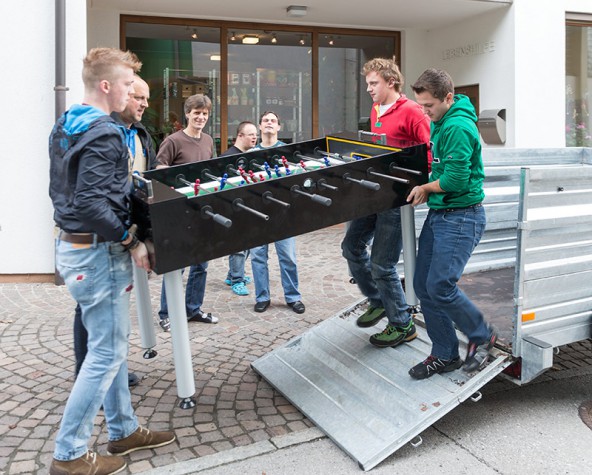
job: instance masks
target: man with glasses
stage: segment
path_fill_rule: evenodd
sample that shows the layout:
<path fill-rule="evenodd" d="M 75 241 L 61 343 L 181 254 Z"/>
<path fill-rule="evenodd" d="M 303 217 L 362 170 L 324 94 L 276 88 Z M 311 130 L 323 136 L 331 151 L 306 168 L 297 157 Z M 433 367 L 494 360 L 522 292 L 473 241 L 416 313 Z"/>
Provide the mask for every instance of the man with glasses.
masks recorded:
<path fill-rule="evenodd" d="M 237 252 L 229 256 L 229 268 L 225 283 L 230 286 L 232 291 L 239 296 L 244 296 L 249 294 L 246 284 L 252 281 L 250 277 L 245 276 L 245 262 L 249 255 L 249 250 Z M 235 143 L 220 156 L 225 156 L 243 153 L 253 148 L 256 144 L 258 135 L 256 125 L 249 121 L 243 121 L 238 125 Z"/>

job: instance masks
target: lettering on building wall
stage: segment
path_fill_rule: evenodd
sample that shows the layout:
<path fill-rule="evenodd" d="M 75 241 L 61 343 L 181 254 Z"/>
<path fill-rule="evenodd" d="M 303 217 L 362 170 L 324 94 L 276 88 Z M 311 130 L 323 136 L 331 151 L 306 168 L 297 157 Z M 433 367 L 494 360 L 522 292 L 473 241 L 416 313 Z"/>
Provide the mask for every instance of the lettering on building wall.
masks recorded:
<path fill-rule="evenodd" d="M 481 42 L 477 42 L 461 46 L 455 48 L 447 49 L 442 51 L 442 59 L 445 61 L 453 59 L 462 57 L 478 55 L 482 54 L 491 53 L 495 51 L 495 43 L 492 39 L 492 41 Z"/>

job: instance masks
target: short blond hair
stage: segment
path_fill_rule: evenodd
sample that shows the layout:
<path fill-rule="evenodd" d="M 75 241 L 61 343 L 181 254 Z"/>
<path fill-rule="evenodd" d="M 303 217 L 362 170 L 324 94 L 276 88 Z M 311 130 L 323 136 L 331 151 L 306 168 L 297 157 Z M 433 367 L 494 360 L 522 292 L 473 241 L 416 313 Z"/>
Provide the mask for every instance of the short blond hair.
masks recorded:
<path fill-rule="evenodd" d="M 404 78 L 396 62 L 394 56 L 392 59 L 382 58 L 375 58 L 365 63 L 362 70 L 362 74 L 366 76 L 371 72 L 376 72 L 388 83 L 392 81 L 396 92 L 401 92 L 404 84 Z"/>
<path fill-rule="evenodd" d="M 93 48 L 88 53 L 83 61 L 82 77 L 85 87 L 92 87 L 104 80 L 112 81 L 118 77 L 120 67 L 127 67 L 132 69 L 135 74 L 140 71 L 142 64 L 139 59 L 134 53 L 113 48 Z"/>

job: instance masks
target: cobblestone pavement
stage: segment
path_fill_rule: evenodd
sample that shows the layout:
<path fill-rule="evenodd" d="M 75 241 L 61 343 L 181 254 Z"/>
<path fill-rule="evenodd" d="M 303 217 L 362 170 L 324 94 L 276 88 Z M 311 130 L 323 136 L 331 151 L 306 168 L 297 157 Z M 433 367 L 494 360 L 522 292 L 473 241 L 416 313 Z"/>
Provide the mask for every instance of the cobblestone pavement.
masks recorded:
<path fill-rule="evenodd" d="M 210 263 L 204 310 L 211 311 L 221 319 L 217 325 L 189 323 L 196 389 L 197 406 L 190 411 L 178 408 L 170 333 L 162 332 L 156 322 L 162 277 L 154 276 L 149 280 L 157 339 L 158 357 L 144 360 L 137 325 L 133 320 L 129 367 L 143 379 L 132 391 L 133 400 L 140 423 L 154 430 L 174 429 L 178 439 L 174 444 L 153 450 L 139 451 L 128 456 L 128 473 L 137 473 L 290 435 L 305 434 L 313 424 L 249 368 L 251 362 L 361 298 L 356 286 L 350 284 L 345 262 L 341 256 L 339 247 L 345 228 L 341 225 L 322 230 L 297 238 L 300 287 L 307 309 L 305 314 L 297 315 L 284 304 L 275 252 L 271 251 L 270 266 L 272 305 L 264 314 L 254 313 L 253 284 L 249 285 L 251 296 L 237 296 L 223 283 L 227 270 L 227 259 L 218 259 Z M 73 380 L 72 320 L 74 304 L 65 287 L 51 284 L 0 284 L 0 474 L 47 473 L 52 457 L 55 435 Z M 592 343 L 588 340 L 563 347 L 552 369 L 540 378 L 570 377 L 581 370 L 588 371 L 592 363 Z M 100 453 L 106 453 L 107 433 L 101 412 L 97 418 L 90 445 Z M 503 391 L 515 385 L 499 378 L 487 386 L 487 392 Z M 137 314 L 132 304 L 132 319 Z"/>
<path fill-rule="evenodd" d="M 276 392 L 249 367 L 251 362 L 361 298 L 356 286 L 349 283 L 346 264 L 340 253 L 340 244 L 344 231 L 342 224 L 297 238 L 300 288 L 306 308 L 304 315 L 297 315 L 284 302 L 275 250 L 270 246 L 271 307 L 263 314 L 254 312 L 254 286 L 249 284 L 250 296 L 236 296 L 223 281 L 227 271 L 227 258 L 210 262 L 204 310 L 212 312 L 221 319 L 217 325 L 189 323 L 196 389 L 197 406 L 191 411 L 178 408 L 170 333 L 164 333 L 156 323 L 162 277 L 154 275 L 149 281 L 156 332 L 158 357 L 144 360 L 133 304 L 129 369 L 142 377 L 142 382 L 131 391 L 139 422 L 151 429 L 174 429 L 178 439 L 176 443 L 154 450 L 139 451 L 128 456 L 129 473 L 135 473 L 265 440 L 311 427 L 312 423 Z M 56 432 L 73 380 L 74 361 L 72 340 L 73 302 L 65 286 L 49 284 L 0 284 L 0 474 L 46 473 L 51 462 Z M 107 433 L 101 412 L 96 421 L 91 444 L 99 453 L 106 453 Z M 246 273 L 251 276 L 249 260 Z"/>

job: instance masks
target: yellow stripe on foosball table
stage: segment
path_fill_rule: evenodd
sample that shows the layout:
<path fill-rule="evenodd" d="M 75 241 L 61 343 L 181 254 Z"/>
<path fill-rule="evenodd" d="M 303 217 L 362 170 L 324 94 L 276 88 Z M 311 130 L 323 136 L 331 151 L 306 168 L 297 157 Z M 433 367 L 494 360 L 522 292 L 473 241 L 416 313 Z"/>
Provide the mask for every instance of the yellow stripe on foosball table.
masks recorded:
<path fill-rule="evenodd" d="M 402 149 L 385 145 L 374 144 L 370 142 L 362 142 L 353 140 L 327 136 L 325 139 L 326 143 L 327 152 L 332 153 L 330 150 L 330 141 L 345 143 L 355 145 L 363 145 L 368 147 L 375 148 L 397 152 L 401 151 Z M 363 154 L 356 153 L 357 156 L 362 156 Z M 372 157 L 369 154 L 366 158 Z"/>

